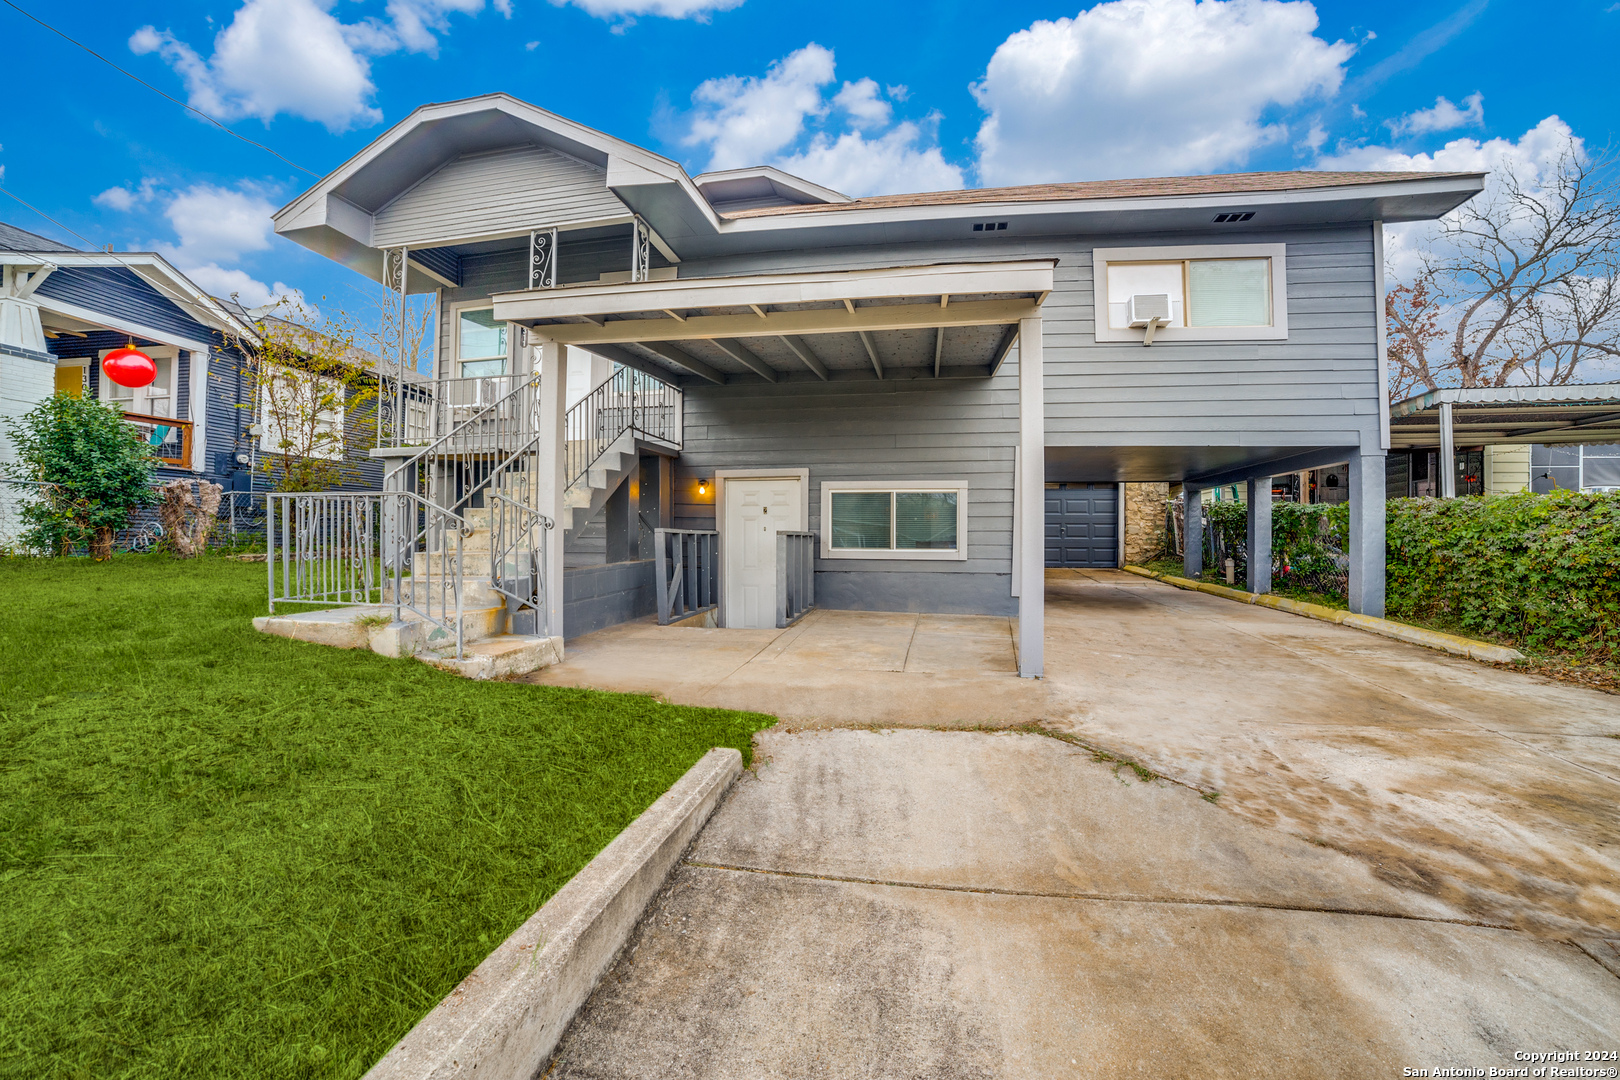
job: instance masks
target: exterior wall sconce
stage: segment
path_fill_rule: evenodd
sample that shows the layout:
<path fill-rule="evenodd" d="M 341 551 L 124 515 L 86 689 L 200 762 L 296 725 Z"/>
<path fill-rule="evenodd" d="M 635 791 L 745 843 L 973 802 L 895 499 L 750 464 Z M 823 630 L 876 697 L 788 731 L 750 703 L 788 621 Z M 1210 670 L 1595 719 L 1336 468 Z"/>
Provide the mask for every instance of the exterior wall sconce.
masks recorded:
<path fill-rule="evenodd" d="M 708 493 L 708 488 L 707 481 L 700 479 L 698 483 L 698 494 L 705 497 Z"/>

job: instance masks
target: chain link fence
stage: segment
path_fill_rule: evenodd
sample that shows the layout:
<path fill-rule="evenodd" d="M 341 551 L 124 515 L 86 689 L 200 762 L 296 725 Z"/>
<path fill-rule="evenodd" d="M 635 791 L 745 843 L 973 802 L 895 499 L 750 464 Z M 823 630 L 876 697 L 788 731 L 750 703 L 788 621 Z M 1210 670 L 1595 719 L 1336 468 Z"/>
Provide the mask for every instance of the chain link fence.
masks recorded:
<path fill-rule="evenodd" d="M 228 492 L 223 493 L 208 540 L 210 550 L 264 551 L 267 492 Z M 44 499 L 48 485 L 41 482 L 0 479 L 0 555 L 48 557 L 63 554 L 29 545 L 26 535 L 31 527 L 23 514 L 24 507 Z M 137 511 L 114 541 L 114 552 L 144 552 L 160 549 L 164 540 L 156 502 Z M 73 555 L 87 554 L 82 546 L 69 553 Z M 154 490 L 163 485 L 155 482 Z"/>

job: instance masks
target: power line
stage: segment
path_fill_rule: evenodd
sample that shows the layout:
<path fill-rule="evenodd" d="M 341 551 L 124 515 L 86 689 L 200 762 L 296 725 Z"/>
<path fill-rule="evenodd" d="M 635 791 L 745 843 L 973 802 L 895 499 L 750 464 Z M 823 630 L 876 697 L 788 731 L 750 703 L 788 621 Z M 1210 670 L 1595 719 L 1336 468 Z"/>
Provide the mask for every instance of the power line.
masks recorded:
<path fill-rule="evenodd" d="M 219 129 L 245 143 L 273 155 L 288 165 L 318 179 L 320 174 L 299 165 L 275 150 L 236 132 L 214 117 L 178 99 L 120 66 L 107 57 L 22 8 L 12 0 L 0 1 L 20 14 L 86 52 L 137 83 L 214 125 Z"/>
<path fill-rule="evenodd" d="M 124 253 L 112 252 L 109 245 L 105 251 L 86 237 L 52 217 L 0 184 L 0 194 L 6 195 L 57 227 L 90 246 L 90 253 L 111 257 L 125 268 L 135 272 L 137 268 L 120 257 Z M 142 281 L 182 306 L 182 310 L 197 303 L 196 297 L 185 296 L 150 278 L 142 276 Z M 205 298 L 222 307 L 221 301 L 203 290 L 199 290 Z M 49 253 L 35 253 L 48 261 Z"/>

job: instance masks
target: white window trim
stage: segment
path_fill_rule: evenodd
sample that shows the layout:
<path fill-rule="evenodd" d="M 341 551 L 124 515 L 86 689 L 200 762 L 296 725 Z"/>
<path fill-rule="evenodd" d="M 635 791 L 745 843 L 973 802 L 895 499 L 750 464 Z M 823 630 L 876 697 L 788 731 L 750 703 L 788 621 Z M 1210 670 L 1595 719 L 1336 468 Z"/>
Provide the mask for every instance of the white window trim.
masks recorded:
<path fill-rule="evenodd" d="M 282 366 L 269 376 L 271 380 L 286 377 L 314 382 L 325 381 L 336 383 L 338 392 L 344 403 L 333 410 L 328 410 L 329 418 L 321 421 L 338 435 L 337 443 L 326 452 L 309 455 L 315 460 L 343 461 L 348 453 L 347 432 L 347 409 L 348 391 L 340 379 L 294 367 Z M 284 452 L 272 431 L 274 423 L 270 409 L 270 391 L 262 385 L 259 390 L 258 426 L 260 431 L 257 444 L 258 453 L 268 457 L 281 457 Z M 297 458 L 305 455 L 292 454 Z"/>
<path fill-rule="evenodd" d="M 455 302 L 449 305 L 450 323 L 450 362 L 453 368 L 447 377 L 462 378 L 461 365 L 465 359 L 469 362 L 480 362 L 503 358 L 498 356 L 463 358 L 460 344 L 461 316 L 462 312 L 483 309 L 493 311 L 493 300 L 488 298 Z M 516 371 L 516 324 L 507 322 L 507 349 L 504 357 L 507 374 Z"/>
<path fill-rule="evenodd" d="M 1286 244 L 1227 244 L 1116 248 L 1097 248 L 1093 250 L 1095 338 L 1099 342 L 1143 342 L 1144 330 L 1135 328 L 1113 328 L 1108 325 L 1108 296 L 1107 267 L 1109 263 L 1195 260 L 1200 259 L 1270 258 L 1272 322 L 1270 327 L 1160 327 L 1154 331 L 1154 343 L 1282 340 L 1288 337 Z"/>
<path fill-rule="evenodd" d="M 102 364 L 110 353 L 122 350 L 125 345 L 112 349 L 100 349 L 94 362 L 98 372 L 97 399 L 106 404 L 118 404 L 126 413 L 133 412 L 139 415 L 157 415 L 131 407 L 138 401 L 149 401 L 143 392 L 145 388 L 136 388 L 134 397 L 128 400 L 113 398 L 111 394 L 112 380 L 107 377 Z M 180 392 L 179 348 L 174 346 L 143 346 L 139 349 L 156 361 L 166 361 L 172 364 L 168 401 L 174 416 L 169 418 L 179 420 Z"/>
<path fill-rule="evenodd" d="M 948 479 L 929 483 L 853 483 L 826 481 L 821 482 L 821 559 L 878 560 L 963 561 L 967 559 L 967 538 L 969 487 L 967 480 Z M 953 492 L 957 495 L 957 547 L 953 550 L 917 549 L 835 549 L 832 545 L 832 496 L 836 493 L 866 493 L 870 492 L 918 493 Z"/>

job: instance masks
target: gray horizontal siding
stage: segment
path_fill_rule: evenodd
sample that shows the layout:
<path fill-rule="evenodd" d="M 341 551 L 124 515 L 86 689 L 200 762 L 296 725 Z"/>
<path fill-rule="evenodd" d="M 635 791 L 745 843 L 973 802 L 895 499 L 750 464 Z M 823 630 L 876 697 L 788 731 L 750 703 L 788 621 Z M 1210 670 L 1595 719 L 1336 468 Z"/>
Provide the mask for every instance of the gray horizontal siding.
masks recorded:
<path fill-rule="evenodd" d="M 629 214 L 626 206 L 607 188 L 603 171 L 548 149 L 528 146 L 460 157 L 427 177 L 374 214 L 373 245 L 382 247 L 524 231 L 547 226 L 574 224 Z"/>
<path fill-rule="evenodd" d="M 850 384 L 794 383 L 791 389 L 751 385 L 691 386 L 686 391 L 684 448 L 675 470 L 673 514 L 676 528 L 716 529 L 712 485 L 706 499 L 696 494 L 697 479 L 711 479 L 716 469 L 808 468 L 810 530 L 821 533 L 821 487 L 828 481 L 910 484 L 960 480 L 968 483 L 967 559 L 963 561 L 816 560 L 818 600 L 824 607 L 1008 613 L 1010 592 L 1013 448 L 1017 437 L 1016 379 L 1004 374 L 994 379 Z"/>

